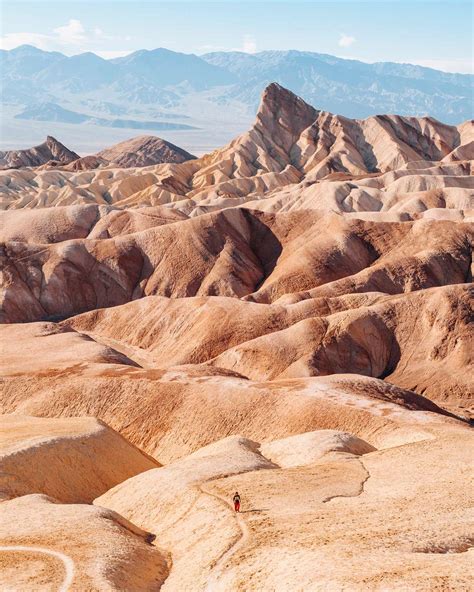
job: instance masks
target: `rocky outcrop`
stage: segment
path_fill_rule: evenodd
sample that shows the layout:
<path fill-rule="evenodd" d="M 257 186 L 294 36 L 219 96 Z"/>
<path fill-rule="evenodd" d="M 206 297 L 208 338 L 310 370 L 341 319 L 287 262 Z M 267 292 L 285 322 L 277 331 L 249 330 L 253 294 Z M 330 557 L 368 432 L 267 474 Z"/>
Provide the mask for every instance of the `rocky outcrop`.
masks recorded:
<path fill-rule="evenodd" d="M 108 166 L 109 162 L 105 159 L 95 155 L 91 155 L 79 158 L 63 167 L 64 170 L 73 171 L 81 171 L 100 168 L 103 167 Z"/>
<path fill-rule="evenodd" d="M 30 149 L 5 151 L 0 153 L 0 169 L 11 169 L 27 167 L 34 167 L 43 165 L 50 161 L 54 161 L 63 164 L 67 164 L 79 158 L 78 155 L 67 148 L 52 136 L 48 136 L 45 142 Z"/>

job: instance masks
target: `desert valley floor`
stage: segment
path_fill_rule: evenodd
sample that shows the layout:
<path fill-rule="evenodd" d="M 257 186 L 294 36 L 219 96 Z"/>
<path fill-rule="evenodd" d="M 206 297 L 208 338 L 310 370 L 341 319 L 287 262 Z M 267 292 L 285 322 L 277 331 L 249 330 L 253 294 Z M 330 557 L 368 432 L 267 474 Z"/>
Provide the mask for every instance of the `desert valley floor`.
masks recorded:
<path fill-rule="evenodd" d="M 254 126 L 229 144 L 198 159 L 159 139 L 139 138 L 82 159 L 51 137 L 39 148 L 0 154 L 2 293 L 1 327 L 2 383 L 0 441 L 0 590 L 223 592 L 472 590 L 473 562 L 473 349 L 474 122 L 449 127 L 433 119 L 383 115 L 357 121 L 317 110 L 275 83 L 265 89 Z M 235 514 L 231 499 L 239 491 L 243 510 Z M 158 164 L 148 164 L 151 152 Z"/>

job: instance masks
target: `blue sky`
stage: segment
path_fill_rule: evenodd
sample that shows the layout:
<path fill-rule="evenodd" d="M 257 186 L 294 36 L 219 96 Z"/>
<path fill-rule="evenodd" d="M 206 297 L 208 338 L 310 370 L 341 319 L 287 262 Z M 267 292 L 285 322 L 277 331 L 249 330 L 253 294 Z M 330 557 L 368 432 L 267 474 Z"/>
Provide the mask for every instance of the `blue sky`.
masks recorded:
<path fill-rule="evenodd" d="M 85 51 L 92 51 L 104 57 L 114 57 L 144 48 L 166 47 L 172 50 L 199 54 L 211 51 L 238 50 L 252 52 L 273 49 L 294 49 L 314 51 L 367 61 L 391 61 L 415 63 L 454 72 L 472 72 L 473 50 L 473 10 L 471 2 L 421 0 L 408 2 L 400 1 L 358 1 L 334 2 L 269 0 L 260 2 L 223 0 L 214 2 L 184 1 L 163 2 L 159 1 L 90 0 L 47 1 L 1 0 L 1 47 L 8 49 L 26 43 L 48 50 L 56 50 L 71 55 Z"/>

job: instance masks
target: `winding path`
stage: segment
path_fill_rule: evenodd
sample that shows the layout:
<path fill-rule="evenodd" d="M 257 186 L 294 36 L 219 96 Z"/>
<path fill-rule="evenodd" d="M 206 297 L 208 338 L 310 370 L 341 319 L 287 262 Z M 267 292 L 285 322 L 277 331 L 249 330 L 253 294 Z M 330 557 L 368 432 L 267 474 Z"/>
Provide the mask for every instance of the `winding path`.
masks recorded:
<path fill-rule="evenodd" d="M 204 592 L 213 592 L 218 589 L 217 587 L 219 578 L 222 574 L 227 563 L 238 550 L 245 545 L 250 536 L 248 527 L 241 514 L 235 513 L 231 505 L 223 496 L 212 492 L 207 489 L 203 483 L 199 487 L 201 492 L 214 498 L 231 510 L 233 514 L 235 514 L 236 520 L 241 532 L 234 540 L 227 550 L 219 558 L 212 569 Z"/>
<path fill-rule="evenodd" d="M 58 592 L 67 592 L 72 583 L 74 576 L 74 562 L 70 557 L 60 552 L 42 547 L 26 546 L 0 546 L 0 551 L 26 552 L 47 554 L 61 560 L 63 562 L 65 569 L 65 576 Z"/>

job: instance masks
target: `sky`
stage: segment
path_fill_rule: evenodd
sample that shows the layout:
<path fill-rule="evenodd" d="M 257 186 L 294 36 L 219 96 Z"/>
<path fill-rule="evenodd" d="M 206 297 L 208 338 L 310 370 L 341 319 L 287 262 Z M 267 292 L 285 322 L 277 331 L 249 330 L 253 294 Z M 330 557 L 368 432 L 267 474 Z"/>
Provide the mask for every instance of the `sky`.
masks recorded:
<path fill-rule="evenodd" d="M 293 49 L 318 52 L 369 62 L 388 61 L 418 64 L 450 72 L 473 73 L 473 4 L 469 1 L 398 0 L 329 2 L 288 0 L 245 1 L 225 0 L 206 2 L 196 0 L 165 2 L 158 0 L 70 0 L 64 1 L 36 0 L 0 0 L 1 12 L 0 47 L 8 50 L 25 43 L 50 51 L 60 51 L 68 55 L 91 51 L 106 58 L 117 57 L 137 50 L 164 47 L 179 52 L 202 54 L 207 52 L 236 50 L 252 53 L 260 51 Z"/>

